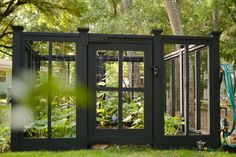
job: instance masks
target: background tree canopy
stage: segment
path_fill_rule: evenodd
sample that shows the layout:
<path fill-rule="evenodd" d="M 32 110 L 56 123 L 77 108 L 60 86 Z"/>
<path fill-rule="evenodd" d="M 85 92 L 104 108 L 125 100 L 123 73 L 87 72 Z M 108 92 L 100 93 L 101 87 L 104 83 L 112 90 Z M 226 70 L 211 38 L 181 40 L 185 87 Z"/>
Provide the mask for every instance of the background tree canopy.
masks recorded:
<path fill-rule="evenodd" d="M 91 32 L 102 33 L 114 33 L 137 34 L 148 34 L 152 28 L 160 28 L 164 29 L 164 34 L 172 34 L 172 31 L 166 10 L 164 1 L 156 0 L 62 0 L 58 1 L 48 0 L 0 0 L 0 58 L 9 57 L 12 53 L 11 47 L 12 39 L 12 31 L 9 25 L 23 25 L 26 31 L 45 31 L 76 32 L 76 28 L 79 26 L 89 26 L 91 31 Z M 218 5 L 219 30 L 222 31 L 221 42 L 221 59 L 223 60 L 232 62 L 236 60 L 236 55 L 235 51 L 236 43 L 236 2 L 233 0 L 177 0 L 174 2 L 178 3 L 178 7 L 181 21 L 181 28 L 183 29 L 184 35 L 205 35 L 213 30 L 213 13 L 216 2 Z"/>

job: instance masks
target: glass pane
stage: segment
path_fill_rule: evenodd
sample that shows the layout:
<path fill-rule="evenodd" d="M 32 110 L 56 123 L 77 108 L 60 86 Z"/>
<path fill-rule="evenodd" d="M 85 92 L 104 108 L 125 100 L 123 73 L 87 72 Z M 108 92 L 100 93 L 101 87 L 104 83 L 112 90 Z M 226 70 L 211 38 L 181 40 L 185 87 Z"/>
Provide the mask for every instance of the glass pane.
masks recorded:
<path fill-rule="evenodd" d="M 209 90 L 208 87 L 209 76 L 208 73 L 208 49 L 206 48 L 202 50 L 201 49 L 200 58 L 200 78 L 200 113 L 201 124 L 200 131 L 201 129 L 203 134 L 208 134 L 210 133 L 209 126 L 209 106 L 208 102 L 209 98 L 208 91 Z"/>
<path fill-rule="evenodd" d="M 183 66 L 180 66 L 180 58 L 177 56 L 176 58 L 176 53 L 180 52 L 184 52 L 184 46 L 178 45 L 170 45 L 165 45 L 165 71 L 166 69 L 165 78 L 166 92 L 165 117 L 164 126 L 165 130 L 164 134 L 170 136 L 186 135 L 187 131 L 185 130 L 186 120 L 188 117 L 188 125 L 189 135 L 196 135 L 209 134 L 209 116 L 208 93 L 208 83 L 207 60 L 207 52 L 208 48 L 204 45 L 189 45 L 188 66 L 188 80 L 184 79 L 186 78 L 184 74 L 186 69 L 184 55 L 183 58 Z M 187 105 L 188 109 L 188 113 L 186 113 L 185 108 L 186 108 L 184 100 L 186 100 L 185 95 L 188 91 L 188 100 Z M 185 81 L 187 81 L 189 85 L 188 89 L 185 88 Z M 199 62 L 198 65 L 196 63 L 197 57 L 197 53 Z M 183 73 L 182 77 L 180 73 L 181 69 Z M 197 68 L 200 71 L 197 74 Z M 196 83 L 198 77 L 199 82 Z"/>
<path fill-rule="evenodd" d="M 24 134 L 25 138 L 47 138 L 48 136 L 48 98 L 45 94 L 45 96 L 39 96 L 34 98 L 35 104 L 36 105 L 32 107 L 33 116 L 32 117 L 32 121 L 25 126 Z M 37 73 L 37 85 L 39 85 L 42 83 L 40 82 L 45 82 L 45 78 L 47 81 L 48 71 L 48 62 L 46 61 L 41 61 L 41 64 L 40 69 Z M 45 92 L 44 90 L 43 92 Z M 40 94 L 42 94 L 41 92 Z"/>
<path fill-rule="evenodd" d="M 96 52 L 97 62 L 97 86 L 100 87 L 118 87 L 118 51 L 108 50 L 99 50 Z"/>
<path fill-rule="evenodd" d="M 118 92 L 109 92 L 107 91 L 105 92 L 100 91 L 96 93 L 96 113 L 97 117 L 96 118 L 97 124 L 97 128 L 100 129 L 117 129 L 118 127 Z"/>
<path fill-rule="evenodd" d="M 189 134 L 194 135 L 198 135 L 199 133 L 199 131 L 195 128 L 197 121 L 196 116 L 196 109 L 197 105 L 196 104 L 197 102 L 196 97 L 197 99 L 196 94 L 197 94 L 196 91 L 196 73 L 195 56 L 195 53 L 190 53 L 189 56 L 189 81 L 188 79 L 189 85 L 189 105 Z"/>
<path fill-rule="evenodd" d="M 58 57 L 64 57 L 62 56 L 67 57 L 73 55 L 75 55 L 75 43 L 73 42 L 53 42 L 52 47 L 53 47 L 52 50 L 52 55 L 56 55 Z"/>
<path fill-rule="evenodd" d="M 48 55 L 48 42 L 42 41 L 34 41 L 31 43 L 32 49 L 33 51 L 34 49 L 34 52 L 39 54 L 40 55 Z M 29 46 L 30 49 L 30 42 L 27 42 Z"/>
<path fill-rule="evenodd" d="M 183 135 L 184 133 L 184 115 L 183 106 L 180 99 L 181 95 L 180 90 L 180 78 L 181 80 L 180 71 L 180 59 L 177 57 L 172 59 L 172 54 L 176 53 L 178 51 L 183 50 L 181 46 L 176 44 L 166 44 L 165 46 L 164 44 L 165 57 L 166 61 L 165 62 L 165 89 L 166 87 L 165 95 L 166 100 L 164 118 L 164 135 L 173 136 Z"/>
<path fill-rule="evenodd" d="M 60 96 L 53 96 L 52 103 L 52 126 L 52 137 L 59 137 L 72 138 L 76 137 L 76 107 L 75 102 L 76 102 L 74 97 L 64 96 Z"/>
<path fill-rule="evenodd" d="M 143 129 L 144 127 L 144 93 L 142 92 L 123 92 L 122 96 L 123 106 L 123 116 L 122 120 L 123 124 L 123 128 L 128 129 Z"/>
<path fill-rule="evenodd" d="M 126 88 L 133 88 L 137 87 L 142 88 L 144 87 L 144 52 L 142 51 L 124 51 L 123 54 L 123 87 Z"/>
<path fill-rule="evenodd" d="M 59 88 L 54 88 L 51 92 L 51 103 L 52 113 L 51 117 L 52 123 L 51 125 L 52 129 L 52 137 L 62 137 L 71 138 L 76 137 L 76 102 L 75 97 L 72 96 L 68 93 L 66 93 L 66 89 L 73 87 L 75 80 L 75 64 L 74 62 L 64 61 L 53 61 L 52 64 L 52 76 L 56 78 L 57 79 L 53 81 L 57 81 Z M 62 94 L 61 91 L 65 91 Z"/>

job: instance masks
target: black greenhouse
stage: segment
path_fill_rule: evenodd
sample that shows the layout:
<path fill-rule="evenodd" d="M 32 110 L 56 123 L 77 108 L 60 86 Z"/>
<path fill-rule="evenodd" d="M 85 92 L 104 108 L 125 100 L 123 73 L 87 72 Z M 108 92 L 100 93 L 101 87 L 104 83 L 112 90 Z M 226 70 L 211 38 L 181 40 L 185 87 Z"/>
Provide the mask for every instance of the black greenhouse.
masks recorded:
<path fill-rule="evenodd" d="M 37 113 L 33 115 L 33 124 L 27 124 L 23 131 L 11 129 L 11 147 L 12 151 L 33 150 L 54 150 L 85 149 L 94 144 L 148 144 L 158 148 L 176 148 L 185 147 L 190 148 L 197 147 L 197 141 L 206 142 L 206 146 L 216 148 L 220 146 L 220 117 L 219 94 L 219 32 L 213 32 L 208 36 L 177 36 L 161 35 L 163 30 L 153 30 L 151 35 L 131 35 L 97 34 L 88 33 L 89 29 L 85 28 L 78 28 L 78 33 L 49 33 L 23 32 L 23 26 L 13 26 L 13 78 L 17 78 L 23 71 L 35 72 L 35 77 L 39 80 L 42 74 L 57 76 L 65 78 L 60 84 L 73 85 L 83 84 L 91 91 L 90 95 L 83 104 L 77 105 L 80 96 L 71 96 L 55 95 L 50 88 L 46 99 L 38 97 L 39 106 Z M 12 100 L 13 109 L 19 104 L 17 100 Z M 13 90 L 18 87 L 13 85 Z"/>

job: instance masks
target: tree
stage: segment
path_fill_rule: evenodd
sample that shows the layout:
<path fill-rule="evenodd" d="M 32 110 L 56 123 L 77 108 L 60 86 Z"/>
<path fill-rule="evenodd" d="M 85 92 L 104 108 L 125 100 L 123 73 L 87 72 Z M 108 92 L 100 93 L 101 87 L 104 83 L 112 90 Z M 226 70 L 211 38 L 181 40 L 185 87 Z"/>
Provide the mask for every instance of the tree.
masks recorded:
<path fill-rule="evenodd" d="M 133 62 L 128 62 L 128 66 L 129 82 L 129 87 L 141 87 L 141 76 L 139 63 Z M 121 8 L 121 12 L 124 16 L 125 15 L 130 13 L 132 8 L 133 0 L 122 0 Z M 127 51 L 127 56 L 132 57 L 133 57 L 137 56 L 136 51 Z"/>
<path fill-rule="evenodd" d="M 214 31 L 219 31 L 219 13 L 218 4 L 218 0 L 214 0 L 214 6 L 213 17 L 213 21 Z"/>
<path fill-rule="evenodd" d="M 180 18 L 178 7 L 179 4 L 180 6 L 180 1 L 170 0 L 165 0 L 165 6 L 168 16 L 170 23 L 171 28 L 173 33 L 173 35 L 183 35 L 183 31 Z M 175 91 L 173 92 L 171 87 L 172 86 L 172 81 L 170 81 L 170 89 L 169 100 L 167 103 L 167 113 L 174 115 L 174 111 L 172 111 L 172 106 L 173 102 L 176 106 L 178 108 L 176 109 L 181 111 L 180 103 L 181 103 L 179 98 L 180 98 L 180 79 L 179 69 L 180 71 L 179 63 L 178 65 L 179 60 L 175 60 L 177 61 L 172 61 L 172 64 L 175 64 L 175 74 L 176 78 L 175 85 Z M 179 45 L 176 45 L 174 49 L 173 47 L 173 51 L 174 51 L 180 48 Z M 175 96 L 176 99 L 174 100 L 171 99 L 172 95 L 174 92 Z M 172 75 L 170 75 L 170 80 L 172 80 Z"/>
<path fill-rule="evenodd" d="M 231 0 L 218 0 L 218 4 L 219 14 L 218 12 L 219 20 L 219 29 L 222 31 L 221 38 L 220 54 L 221 62 L 226 62 L 224 61 L 230 62 L 235 64 L 236 62 L 236 55 L 235 51 L 236 43 L 236 16 L 235 18 L 236 10 L 236 2 Z"/>
<path fill-rule="evenodd" d="M 174 86 L 175 86 L 175 90 L 173 93 L 171 86 L 173 86 L 171 80 L 170 82 L 170 92 L 169 97 L 170 95 L 169 101 L 167 104 L 167 113 L 172 114 L 170 115 L 175 115 L 174 111 L 172 111 L 172 104 L 174 103 L 176 107 L 175 111 L 176 110 L 180 110 L 183 116 L 182 106 L 181 108 L 181 106 L 185 104 L 181 104 L 180 99 L 180 93 L 183 92 L 179 90 L 181 85 L 180 81 L 185 78 L 180 78 L 180 72 L 179 74 L 180 68 L 180 63 L 179 59 L 171 62 L 173 63 L 171 64 L 175 64 L 175 81 L 176 79 Z M 173 35 L 183 35 L 183 30 L 180 17 L 180 12 L 179 7 L 180 9 L 182 0 L 165 0 L 166 11 L 167 11 Z M 195 119 L 194 113 L 195 109 L 194 92 L 194 84 L 193 71 L 193 67 L 191 59 L 189 57 L 189 80 L 185 80 L 189 82 L 189 89 L 183 89 L 185 90 L 189 90 L 189 103 L 185 105 L 189 105 L 189 110 L 190 116 L 189 118 L 191 127 L 192 126 L 194 126 L 194 117 Z M 174 49 L 172 50 L 177 50 L 181 48 L 180 45 L 176 45 Z M 175 100 L 172 100 L 172 93 L 176 94 L 175 95 Z M 172 79 L 173 75 L 170 75 L 170 80 Z M 184 101 L 186 98 L 184 94 L 184 96 Z M 185 86 L 185 83 L 182 85 Z M 182 69 L 185 70 L 187 69 Z"/>
<path fill-rule="evenodd" d="M 166 8 L 165 6 L 167 12 L 170 23 L 171 28 L 173 33 L 173 35 L 183 35 L 183 31 L 180 18 L 178 7 L 180 4 L 181 0 L 165 0 L 165 4 Z"/>
<path fill-rule="evenodd" d="M 39 0 L 41 1 L 35 0 L 2 0 L 0 3 L 0 52 L 2 52 L 2 57 L 11 56 L 11 46 L 12 40 L 11 42 L 12 32 L 10 26 L 14 24 L 20 24 L 26 26 L 26 30 L 40 31 L 51 30 L 56 31 L 67 30 L 72 30 L 68 28 L 67 21 L 63 26 L 63 21 L 69 20 L 76 19 L 75 17 L 80 17 L 87 9 L 86 3 L 81 0 L 63 0 L 59 2 L 58 1 L 44 0 Z M 70 23 L 75 23 L 74 21 Z"/>

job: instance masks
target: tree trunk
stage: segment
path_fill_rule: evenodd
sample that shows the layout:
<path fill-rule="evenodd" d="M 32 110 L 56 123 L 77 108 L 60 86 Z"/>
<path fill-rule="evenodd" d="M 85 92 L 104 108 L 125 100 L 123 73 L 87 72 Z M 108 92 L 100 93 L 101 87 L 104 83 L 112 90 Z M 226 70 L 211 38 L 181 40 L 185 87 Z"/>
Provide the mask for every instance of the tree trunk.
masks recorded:
<path fill-rule="evenodd" d="M 181 22 L 179 12 L 178 7 L 181 1 L 171 0 L 165 0 L 165 7 L 167 12 L 171 27 L 173 34 L 174 35 L 183 35 L 183 30 L 181 26 Z"/>
<path fill-rule="evenodd" d="M 129 76 L 128 74 L 129 79 L 128 77 L 129 83 L 129 87 L 141 87 L 142 83 L 141 80 L 141 76 L 139 63 L 135 62 L 128 62 L 128 72 Z M 121 12 L 124 14 L 129 14 L 131 10 L 133 2 L 133 0 L 122 0 L 121 7 Z M 135 51 L 127 51 L 127 56 L 131 57 L 135 57 L 137 55 Z M 133 94 L 129 95 L 132 97 L 133 97 Z"/>
<path fill-rule="evenodd" d="M 183 35 L 183 31 L 180 18 L 179 11 L 181 4 L 181 0 L 165 0 L 165 6 L 169 19 L 173 35 Z M 189 105 L 189 112 L 190 118 L 189 116 L 190 126 L 194 126 L 194 114 L 195 110 L 194 92 L 194 82 L 192 62 L 190 58 L 189 56 L 189 80 L 186 81 L 189 81 L 189 103 L 186 105 Z M 175 101 L 176 109 L 181 111 L 181 105 L 183 105 L 180 101 L 180 76 L 179 72 L 180 70 L 180 66 L 176 63 L 179 63 L 179 60 L 176 60 L 175 63 L 176 64 L 175 69 L 175 77 L 176 75 L 175 81 L 176 79 L 175 86 L 175 100 L 171 100 L 174 101 Z M 170 101 L 169 105 L 167 107 L 167 112 L 170 113 L 171 113 L 171 106 L 172 102 Z M 181 45 L 177 45 L 176 44 L 175 49 L 179 49 Z M 170 97 L 172 97 L 171 94 L 173 92 L 170 92 Z M 172 85 L 173 84 L 170 84 L 170 88 Z M 183 89 L 186 90 L 188 89 Z"/>
<path fill-rule="evenodd" d="M 142 84 L 141 80 L 141 76 L 139 62 L 128 62 L 128 67 L 129 79 L 130 83 L 129 81 L 129 87 L 133 88 L 134 87 L 141 87 Z M 127 56 L 132 57 L 138 56 L 137 55 L 135 51 L 134 51 L 127 51 Z"/>
<path fill-rule="evenodd" d="M 132 0 L 122 0 L 121 8 L 121 12 L 124 13 L 125 13 L 129 12 L 132 6 L 133 2 Z"/>
<path fill-rule="evenodd" d="M 173 0 L 165 0 L 165 7 L 167 12 L 171 27 L 173 35 L 181 35 L 183 34 L 183 30 L 181 26 L 181 22 L 179 13 L 177 1 Z M 175 75 L 176 79 L 175 84 L 175 90 L 174 92 L 175 96 L 175 100 L 171 100 L 172 95 L 172 91 L 171 88 L 172 84 L 171 81 L 170 82 L 170 88 L 169 101 L 168 101 L 166 109 L 168 114 L 169 114 L 173 113 L 172 108 L 173 101 L 176 107 L 176 110 L 180 110 L 180 78 L 179 72 L 180 68 L 178 63 L 179 61 L 180 60 L 175 60 Z M 175 50 L 179 49 L 181 47 L 178 45 L 176 45 L 174 49 Z M 173 78 L 172 77 L 172 75 L 170 75 L 170 80 Z"/>
<path fill-rule="evenodd" d="M 213 21 L 214 31 L 219 31 L 219 13 L 218 4 L 218 0 L 214 0 L 214 6 L 213 17 Z"/>

